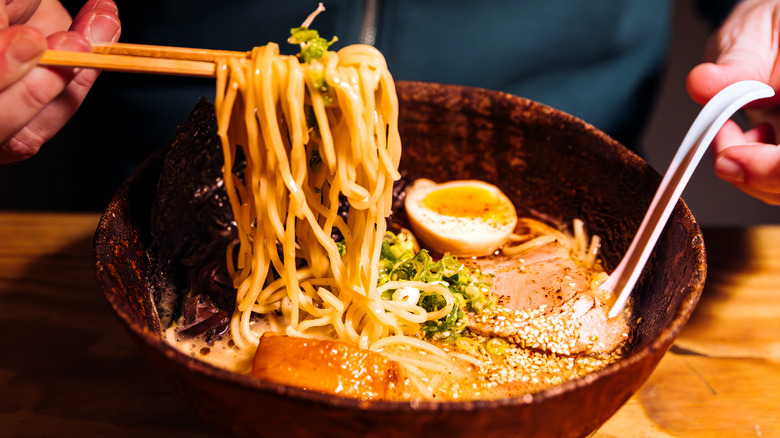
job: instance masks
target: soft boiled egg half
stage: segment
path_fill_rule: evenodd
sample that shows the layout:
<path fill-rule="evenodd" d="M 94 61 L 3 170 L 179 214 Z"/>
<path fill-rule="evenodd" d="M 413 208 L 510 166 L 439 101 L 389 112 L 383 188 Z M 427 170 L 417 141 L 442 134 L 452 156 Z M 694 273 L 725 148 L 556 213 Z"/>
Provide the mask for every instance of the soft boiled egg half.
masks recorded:
<path fill-rule="evenodd" d="M 495 186 L 482 181 L 472 180 L 463 180 L 451 181 L 439 184 L 427 179 L 416 180 L 406 191 L 405 208 L 414 234 L 424 247 L 441 254 L 449 253 L 458 256 L 482 256 L 492 254 L 506 242 L 517 224 L 517 215 L 513 204 L 503 192 Z"/>

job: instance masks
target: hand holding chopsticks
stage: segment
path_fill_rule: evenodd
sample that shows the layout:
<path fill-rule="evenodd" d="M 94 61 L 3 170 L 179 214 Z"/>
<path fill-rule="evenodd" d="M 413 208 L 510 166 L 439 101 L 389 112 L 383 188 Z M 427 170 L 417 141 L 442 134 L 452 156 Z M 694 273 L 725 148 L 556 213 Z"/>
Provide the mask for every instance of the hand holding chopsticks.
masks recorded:
<path fill-rule="evenodd" d="M 41 55 L 47 48 L 76 51 L 88 49 L 98 41 L 117 41 L 121 32 L 121 24 L 117 15 L 118 9 L 112 0 L 88 0 L 75 16 L 71 17 L 58 1 L 45 1 L 22 0 L 10 2 L 7 12 L 5 6 L 0 6 L 0 63 L 0 164 L 22 160 L 35 154 L 44 143 L 54 136 L 71 117 L 82 101 L 98 75 L 97 71 L 90 69 L 51 71 L 35 68 Z"/>
<path fill-rule="evenodd" d="M 93 52 L 76 52 L 52 50 L 46 51 L 39 63 L 40 65 L 94 68 L 112 71 L 161 74 L 203 77 L 216 77 L 216 59 L 233 56 L 238 57 L 248 57 L 248 52 L 216 50 L 161 46 L 114 43 L 93 45 Z"/>

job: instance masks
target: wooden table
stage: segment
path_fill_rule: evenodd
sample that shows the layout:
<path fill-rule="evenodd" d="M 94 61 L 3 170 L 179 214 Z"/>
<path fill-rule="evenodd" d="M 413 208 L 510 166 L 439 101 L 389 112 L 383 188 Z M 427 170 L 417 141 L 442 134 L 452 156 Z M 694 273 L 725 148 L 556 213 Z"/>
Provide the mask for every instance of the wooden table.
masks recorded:
<path fill-rule="evenodd" d="M 0 212 L 0 426 L 0 436 L 76 436 L 201 437 L 222 435 L 202 422 L 146 362 L 124 332 L 96 286 L 92 264 L 91 245 L 99 214 L 57 214 Z M 709 273 L 702 300 L 681 336 L 643 387 L 594 437 L 780 437 L 780 225 L 745 229 L 708 229 L 704 231 L 709 260 Z"/>

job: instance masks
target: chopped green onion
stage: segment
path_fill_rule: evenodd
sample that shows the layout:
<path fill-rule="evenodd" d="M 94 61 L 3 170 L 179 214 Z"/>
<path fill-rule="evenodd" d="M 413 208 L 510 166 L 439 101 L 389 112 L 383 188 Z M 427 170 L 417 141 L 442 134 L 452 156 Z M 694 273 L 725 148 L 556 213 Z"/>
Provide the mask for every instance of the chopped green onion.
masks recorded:
<path fill-rule="evenodd" d="M 488 353 L 492 356 L 506 355 L 507 350 L 507 342 L 501 338 L 494 337 L 485 342 L 485 348 Z"/>
<path fill-rule="evenodd" d="M 312 61 L 321 59 L 323 55 L 327 52 L 329 47 L 339 39 L 335 36 L 329 41 L 319 36 L 318 32 L 307 27 L 297 27 L 290 30 L 291 35 L 288 39 L 288 43 L 300 45 L 301 50 L 297 55 L 300 62 L 310 64 Z"/>
<path fill-rule="evenodd" d="M 433 260 L 427 250 L 421 250 L 415 254 L 412 240 L 407 238 L 402 234 L 397 236 L 388 231 L 383 238 L 380 256 L 378 286 L 391 281 L 421 281 L 427 283 L 437 282 L 448 288 L 456 299 L 456 303 L 447 315 L 435 321 L 428 321 L 422 325 L 421 330 L 427 337 L 439 340 L 456 340 L 466 327 L 465 311 L 479 312 L 496 304 L 490 291 L 491 277 L 482 273 L 478 270 L 465 268 L 454 256 L 446 255 L 441 260 Z M 438 293 L 430 291 L 421 291 L 417 305 L 429 312 L 434 312 L 446 307 L 446 300 Z M 382 295 L 382 299 L 391 299 L 392 293 Z"/>

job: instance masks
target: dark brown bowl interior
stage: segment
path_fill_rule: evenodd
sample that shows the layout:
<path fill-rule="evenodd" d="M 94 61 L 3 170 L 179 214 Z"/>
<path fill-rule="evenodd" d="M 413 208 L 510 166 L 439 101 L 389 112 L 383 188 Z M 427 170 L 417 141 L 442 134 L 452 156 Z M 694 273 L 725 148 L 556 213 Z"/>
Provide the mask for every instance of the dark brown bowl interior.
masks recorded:
<path fill-rule="evenodd" d="M 601 371 L 534 395 L 493 401 L 404 403 L 400 402 L 361 402 L 270 383 L 216 369 L 174 350 L 162 340 L 148 280 L 145 253 L 149 240 L 149 217 L 164 150 L 149 158 L 118 191 L 101 219 L 95 238 L 96 271 L 101 289 L 139 347 L 201 415 L 218 426 L 244 436 L 289 437 L 330 436 L 334 437 L 481 436 L 577 437 L 587 435 L 604 423 L 645 381 L 690 316 L 703 287 L 707 265 L 700 228 L 683 202 L 679 201 L 635 292 L 635 316 L 643 318 L 629 356 Z M 477 178 L 501 186 L 522 213 L 542 215 L 562 224 L 577 218 L 583 219 L 591 232 L 601 235 L 607 264 L 613 268 L 628 245 L 661 178 L 635 155 L 598 130 L 569 115 L 525 99 L 490 91 L 446 85 L 401 82 L 397 84 L 401 108 L 400 123 L 404 152 L 401 167 L 409 176 L 443 180 Z"/>

